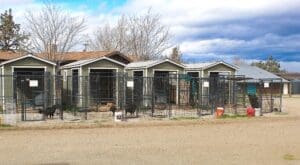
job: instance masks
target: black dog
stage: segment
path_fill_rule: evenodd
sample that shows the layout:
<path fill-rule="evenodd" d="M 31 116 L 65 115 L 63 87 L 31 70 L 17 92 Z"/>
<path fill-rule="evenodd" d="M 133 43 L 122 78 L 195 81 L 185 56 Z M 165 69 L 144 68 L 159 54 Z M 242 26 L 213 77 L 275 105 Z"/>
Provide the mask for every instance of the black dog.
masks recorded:
<path fill-rule="evenodd" d="M 50 107 L 48 107 L 44 110 L 40 109 L 39 112 L 39 113 L 43 113 L 47 118 L 53 119 L 55 111 L 56 111 L 57 107 L 58 106 L 54 105 Z"/>
<path fill-rule="evenodd" d="M 138 107 L 134 104 L 128 104 L 125 109 L 125 114 L 126 116 L 128 112 L 129 113 L 132 115 L 134 114 L 137 108 Z"/>

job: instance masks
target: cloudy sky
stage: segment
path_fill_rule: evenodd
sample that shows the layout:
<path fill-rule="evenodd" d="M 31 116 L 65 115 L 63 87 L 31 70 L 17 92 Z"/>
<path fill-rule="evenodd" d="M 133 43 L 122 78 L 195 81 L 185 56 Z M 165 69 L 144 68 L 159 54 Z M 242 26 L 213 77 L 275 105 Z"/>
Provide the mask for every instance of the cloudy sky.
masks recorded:
<path fill-rule="evenodd" d="M 106 21 L 116 21 L 121 14 L 136 14 L 146 11 L 150 6 L 154 12 L 161 14 L 163 23 L 169 26 L 173 36 L 173 40 L 174 44 L 179 45 L 185 60 L 190 62 L 220 60 L 230 61 L 237 57 L 248 62 L 258 60 L 265 60 L 268 55 L 272 55 L 281 62 L 282 67 L 289 71 L 300 72 L 300 0 L 196 0 L 63 0 L 54 0 L 53 2 L 58 3 L 75 15 L 83 16 L 87 19 L 88 27 L 84 33 L 89 34 Z M 33 10 L 38 9 L 42 2 L 39 0 L 0 0 L 0 12 L 3 13 L 5 9 L 12 8 L 16 21 L 22 24 L 24 20 L 23 16 L 26 10 Z"/>

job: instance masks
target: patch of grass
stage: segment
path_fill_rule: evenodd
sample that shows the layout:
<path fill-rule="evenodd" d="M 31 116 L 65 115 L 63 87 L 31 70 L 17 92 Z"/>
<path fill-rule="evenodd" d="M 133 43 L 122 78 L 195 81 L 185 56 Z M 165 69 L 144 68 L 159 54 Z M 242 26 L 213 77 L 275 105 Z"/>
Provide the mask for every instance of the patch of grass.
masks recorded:
<path fill-rule="evenodd" d="M 286 112 L 276 112 L 273 114 L 278 115 L 288 115 L 288 113 Z"/>
<path fill-rule="evenodd" d="M 6 128 L 9 127 L 13 127 L 11 125 L 7 124 L 0 124 L 0 127 Z"/>
<path fill-rule="evenodd" d="M 248 117 L 246 115 L 232 114 L 223 114 L 223 116 L 217 118 L 222 119 L 230 119 L 243 118 Z"/>
<path fill-rule="evenodd" d="M 195 117 L 191 116 L 190 117 L 182 116 L 180 117 L 173 117 L 169 119 L 172 120 L 194 120 L 199 119 L 199 117 Z"/>
<path fill-rule="evenodd" d="M 294 155 L 290 154 L 285 154 L 283 157 L 284 160 L 298 160 Z"/>
<path fill-rule="evenodd" d="M 94 123 L 96 124 L 100 124 L 111 121 L 108 119 L 103 119 L 101 120 L 95 120 Z"/>

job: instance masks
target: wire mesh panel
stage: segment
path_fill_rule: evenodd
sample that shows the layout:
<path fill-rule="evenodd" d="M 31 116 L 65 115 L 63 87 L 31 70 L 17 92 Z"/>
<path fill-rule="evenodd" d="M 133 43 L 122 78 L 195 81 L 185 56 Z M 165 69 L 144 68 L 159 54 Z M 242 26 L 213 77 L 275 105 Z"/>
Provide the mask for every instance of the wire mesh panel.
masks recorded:
<path fill-rule="evenodd" d="M 281 107 L 281 95 L 282 85 L 274 80 L 270 81 L 268 88 L 262 86 L 266 80 L 246 80 L 244 76 L 216 76 L 201 78 L 188 75 L 181 75 L 162 72 L 151 77 L 145 77 L 141 74 L 136 73 L 131 78 L 125 74 L 119 74 L 114 72 L 93 73 L 88 76 L 69 76 L 66 81 L 63 94 L 67 99 L 63 100 L 64 108 L 64 118 L 77 119 L 112 119 L 114 112 L 122 111 L 125 118 L 147 117 L 158 117 L 160 118 L 185 116 L 190 117 L 198 117 L 204 115 L 212 115 L 217 107 L 224 107 L 226 113 L 234 113 L 245 114 L 247 105 L 257 108 L 262 108 L 263 112 L 270 112 L 274 110 L 280 111 Z M 275 88 L 279 90 L 274 91 Z"/>
<path fill-rule="evenodd" d="M 51 76 L 48 72 L 28 71 L 21 71 L 15 70 L 14 75 L 0 75 L 1 89 L 1 106 L 3 113 L 10 114 L 14 113 L 17 121 L 29 121 L 42 120 L 50 118 L 52 119 L 56 117 L 56 112 L 62 114 L 62 111 L 57 111 L 56 101 L 57 97 L 55 93 L 61 89 L 55 91 L 55 83 L 56 76 Z"/>
<path fill-rule="evenodd" d="M 198 79 L 192 78 L 192 76 L 188 75 L 178 75 L 177 82 L 175 88 L 176 90 L 177 100 L 176 102 L 172 104 L 171 116 L 173 117 L 180 116 L 197 117 L 199 114 L 199 112 L 196 105 L 197 103 L 198 89 L 199 91 Z M 175 82 L 174 77 L 172 78 L 173 80 L 171 81 Z"/>
<path fill-rule="evenodd" d="M 241 114 L 245 114 L 246 112 L 246 97 L 247 99 L 245 76 L 239 75 L 232 75 L 234 76 L 229 76 L 225 77 L 227 83 L 226 84 L 226 85 L 228 88 L 226 92 L 226 100 L 225 111 L 226 113 Z"/>
<path fill-rule="evenodd" d="M 260 106 L 262 113 L 269 113 L 275 111 L 281 111 L 282 99 L 282 94 L 283 86 L 282 79 L 260 79 L 259 88 Z"/>
<path fill-rule="evenodd" d="M 103 71 L 99 72 L 94 72 L 87 76 L 79 76 L 75 75 L 67 77 L 65 88 L 66 88 L 66 95 L 67 99 L 65 102 L 65 111 L 64 118 L 73 119 L 81 119 L 104 118 L 111 118 L 116 111 L 120 111 L 123 109 L 124 101 L 123 102 L 124 94 L 124 75 L 125 74 L 121 73 Z"/>
<path fill-rule="evenodd" d="M 124 116 L 127 118 L 138 117 L 139 113 L 145 114 L 144 113 L 147 109 L 146 110 L 147 105 L 146 104 L 147 101 L 144 102 L 144 93 L 145 93 L 143 85 L 147 85 L 146 84 L 143 77 L 141 76 L 138 76 L 134 77 L 126 77 L 125 90 L 125 99 L 124 112 Z"/>

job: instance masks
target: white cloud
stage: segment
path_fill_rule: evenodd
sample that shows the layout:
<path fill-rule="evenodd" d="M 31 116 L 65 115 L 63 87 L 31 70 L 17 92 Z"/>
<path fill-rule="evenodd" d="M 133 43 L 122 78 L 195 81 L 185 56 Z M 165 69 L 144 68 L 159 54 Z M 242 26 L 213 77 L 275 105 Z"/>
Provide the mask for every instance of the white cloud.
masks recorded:
<path fill-rule="evenodd" d="M 300 47 L 300 35 L 285 35 L 277 34 L 271 30 L 278 25 L 278 22 L 266 27 L 260 25 L 256 27 L 250 27 L 250 25 L 267 21 L 268 17 L 275 17 L 275 20 L 280 20 L 281 16 L 287 13 L 299 13 L 298 10 L 300 7 L 300 0 L 209 0 L 139 0 L 128 0 L 124 5 L 108 10 L 106 3 L 97 3 L 97 11 L 90 10 L 86 3 L 77 8 L 70 9 L 73 15 L 84 16 L 87 20 L 87 25 L 86 34 L 92 34 L 99 26 L 103 25 L 107 22 L 115 22 L 121 14 L 135 14 L 147 11 L 151 7 L 154 12 L 159 13 L 162 17 L 163 22 L 169 26 L 177 45 L 180 45 L 181 51 L 192 56 L 204 56 L 218 58 L 229 58 L 233 56 L 238 56 L 246 52 L 251 53 L 255 47 L 259 52 L 260 50 L 292 52 Z M 24 22 L 24 12 L 27 8 L 32 10 L 40 6 L 32 0 L 0 0 L 1 5 L 0 10 L 1 12 L 8 7 L 13 8 L 13 12 L 17 21 Z M 252 21 L 245 25 L 244 24 L 247 20 Z M 284 22 L 284 24 L 294 24 L 289 22 Z M 252 36 L 257 32 L 257 36 Z M 223 22 L 229 22 L 227 25 Z M 244 38 L 249 36 L 253 38 Z M 235 23 L 230 23 L 232 21 Z"/>
<path fill-rule="evenodd" d="M 285 69 L 290 72 L 299 72 L 300 68 L 300 62 L 294 61 L 290 62 L 280 62 L 281 68 Z"/>

